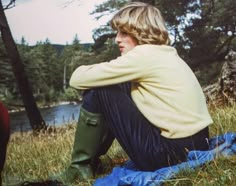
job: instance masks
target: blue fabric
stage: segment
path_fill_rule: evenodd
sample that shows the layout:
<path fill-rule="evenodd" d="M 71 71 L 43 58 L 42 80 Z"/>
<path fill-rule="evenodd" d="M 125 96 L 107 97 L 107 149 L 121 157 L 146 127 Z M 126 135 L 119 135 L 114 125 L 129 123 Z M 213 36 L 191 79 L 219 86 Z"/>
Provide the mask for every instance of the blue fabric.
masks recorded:
<path fill-rule="evenodd" d="M 110 175 L 103 178 L 99 178 L 95 181 L 94 186 L 153 186 L 157 186 L 172 178 L 181 171 L 186 170 L 190 170 L 203 165 L 208 162 L 220 157 L 229 157 L 236 154 L 236 133 L 226 133 L 226 134 L 214 137 L 209 139 L 209 151 L 191 151 L 189 152 L 187 161 L 173 166 L 169 167 L 162 168 L 152 172 L 148 172 L 140 171 L 136 169 L 134 164 L 129 160 L 124 167 L 115 167 Z"/>

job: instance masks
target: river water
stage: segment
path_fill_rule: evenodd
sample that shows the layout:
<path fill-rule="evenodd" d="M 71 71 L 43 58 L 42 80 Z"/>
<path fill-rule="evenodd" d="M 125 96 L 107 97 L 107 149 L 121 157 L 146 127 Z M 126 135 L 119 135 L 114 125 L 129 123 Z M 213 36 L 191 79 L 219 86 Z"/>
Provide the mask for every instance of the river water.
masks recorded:
<path fill-rule="evenodd" d="M 70 123 L 71 123 L 78 120 L 79 115 L 80 105 L 78 104 L 67 104 L 63 105 L 60 105 L 52 107 L 40 109 L 40 112 L 45 121 L 48 125 L 55 126 L 59 126 L 63 124 Z M 10 113 L 10 122 L 11 132 L 22 131 L 27 131 L 32 130 L 32 129 L 29 123 L 28 118 L 25 111 L 22 111 L 18 112 Z"/>

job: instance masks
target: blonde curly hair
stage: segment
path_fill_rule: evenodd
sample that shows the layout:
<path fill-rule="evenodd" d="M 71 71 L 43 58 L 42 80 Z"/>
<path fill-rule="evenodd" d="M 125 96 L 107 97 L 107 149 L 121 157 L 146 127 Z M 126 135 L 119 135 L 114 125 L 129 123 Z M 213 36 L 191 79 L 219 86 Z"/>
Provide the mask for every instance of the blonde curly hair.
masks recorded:
<path fill-rule="evenodd" d="M 120 9 L 113 17 L 111 21 L 111 25 L 114 30 L 116 30 L 124 32 L 128 34 L 132 37 L 137 40 L 138 45 L 145 44 L 168 45 L 170 40 L 169 41 L 169 36 L 166 28 L 164 22 L 164 20 L 159 9 L 151 5 L 145 3 L 139 2 L 132 2 Z"/>

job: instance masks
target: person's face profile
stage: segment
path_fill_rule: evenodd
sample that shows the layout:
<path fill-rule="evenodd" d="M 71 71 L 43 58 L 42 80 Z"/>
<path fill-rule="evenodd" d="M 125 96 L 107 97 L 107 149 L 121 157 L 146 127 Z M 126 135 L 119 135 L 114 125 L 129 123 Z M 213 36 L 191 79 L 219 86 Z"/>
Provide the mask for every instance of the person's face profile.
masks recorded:
<path fill-rule="evenodd" d="M 115 40 L 119 47 L 121 54 L 121 55 L 125 54 L 132 49 L 137 45 L 137 41 L 127 33 L 122 31 L 118 31 L 116 36 Z"/>

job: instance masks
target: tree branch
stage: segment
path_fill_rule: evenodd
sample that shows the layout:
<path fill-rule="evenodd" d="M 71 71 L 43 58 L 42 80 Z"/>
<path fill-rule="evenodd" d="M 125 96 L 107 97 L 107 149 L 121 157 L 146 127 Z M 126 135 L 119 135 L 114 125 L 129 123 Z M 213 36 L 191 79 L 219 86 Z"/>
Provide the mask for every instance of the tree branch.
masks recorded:
<path fill-rule="evenodd" d="M 222 43 L 223 44 L 219 46 L 215 52 L 213 56 L 218 56 L 221 51 L 222 51 L 224 47 L 230 44 L 232 40 L 236 37 L 236 35 L 233 35 L 229 37 Z"/>
<path fill-rule="evenodd" d="M 15 7 L 15 1 L 17 0 L 10 0 L 10 1 L 4 8 L 3 6 L 3 10 L 9 9 Z M 1 10 L 0 9 L 0 11 L 1 11 Z"/>

